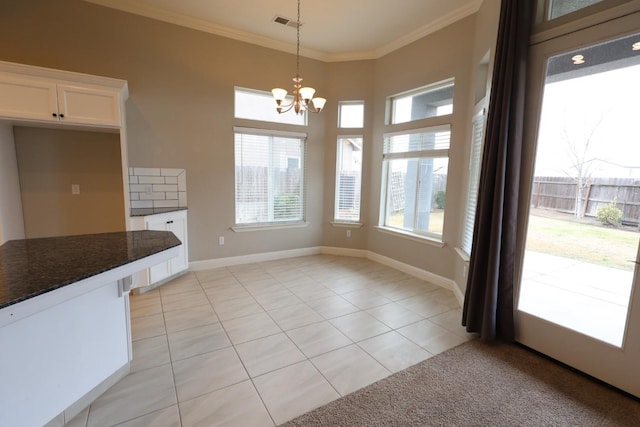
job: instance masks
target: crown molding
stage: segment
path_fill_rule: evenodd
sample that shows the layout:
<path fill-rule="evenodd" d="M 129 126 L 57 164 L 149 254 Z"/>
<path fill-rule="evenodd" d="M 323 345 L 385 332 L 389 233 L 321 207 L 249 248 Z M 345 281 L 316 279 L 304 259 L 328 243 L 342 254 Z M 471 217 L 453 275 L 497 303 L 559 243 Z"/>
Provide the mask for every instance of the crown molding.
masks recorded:
<path fill-rule="evenodd" d="M 399 49 L 424 37 L 448 26 L 477 12 L 483 3 L 483 0 L 474 0 L 474 1 L 442 17 L 437 20 L 426 25 L 376 50 L 376 58 L 379 58 Z"/>
<path fill-rule="evenodd" d="M 182 14 L 128 0 L 83 0 L 90 3 L 138 15 L 157 20 L 224 37 L 292 54 L 296 54 L 296 45 L 266 37 L 212 23 L 208 21 L 195 18 Z M 379 49 L 372 51 L 337 53 L 332 53 L 301 47 L 301 56 L 325 62 L 341 62 L 377 59 L 420 39 L 477 12 L 484 0 L 475 0 L 472 2 L 446 15 L 441 18 L 387 44 Z"/>

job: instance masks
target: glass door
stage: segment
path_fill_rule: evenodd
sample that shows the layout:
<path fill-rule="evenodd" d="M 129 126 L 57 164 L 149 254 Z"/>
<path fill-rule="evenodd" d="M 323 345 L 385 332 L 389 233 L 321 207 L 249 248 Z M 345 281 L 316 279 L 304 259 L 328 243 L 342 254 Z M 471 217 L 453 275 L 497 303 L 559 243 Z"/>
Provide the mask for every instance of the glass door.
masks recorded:
<path fill-rule="evenodd" d="M 521 209 L 529 214 L 522 220 L 520 285 L 518 291 L 516 316 L 517 340 L 526 345 L 628 392 L 640 397 L 640 303 L 638 255 L 640 236 L 640 24 L 640 15 L 630 16 L 538 44 L 532 47 L 532 71 L 526 129 L 524 173 L 529 179 L 521 194 Z"/>

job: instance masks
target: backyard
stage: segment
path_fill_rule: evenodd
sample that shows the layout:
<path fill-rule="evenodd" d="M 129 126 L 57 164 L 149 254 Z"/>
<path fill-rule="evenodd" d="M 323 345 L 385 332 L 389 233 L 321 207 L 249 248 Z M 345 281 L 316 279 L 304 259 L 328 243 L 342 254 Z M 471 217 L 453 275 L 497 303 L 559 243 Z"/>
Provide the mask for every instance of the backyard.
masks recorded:
<path fill-rule="evenodd" d="M 529 219 L 529 228 L 526 246 L 528 250 L 574 259 L 623 270 L 632 271 L 635 265 L 632 261 L 636 259 L 640 234 L 637 227 L 608 227 L 600 225 L 594 218 L 585 218 L 578 220 L 571 214 L 567 214 L 541 209 L 532 209 Z"/>

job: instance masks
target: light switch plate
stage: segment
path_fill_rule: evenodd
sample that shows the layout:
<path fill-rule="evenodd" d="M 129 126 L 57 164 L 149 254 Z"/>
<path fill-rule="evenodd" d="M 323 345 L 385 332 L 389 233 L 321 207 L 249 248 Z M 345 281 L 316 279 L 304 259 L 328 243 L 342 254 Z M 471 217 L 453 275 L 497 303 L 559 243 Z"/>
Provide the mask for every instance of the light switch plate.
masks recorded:
<path fill-rule="evenodd" d="M 71 193 L 74 195 L 79 195 L 80 193 L 80 188 L 79 184 L 72 184 L 71 187 Z"/>

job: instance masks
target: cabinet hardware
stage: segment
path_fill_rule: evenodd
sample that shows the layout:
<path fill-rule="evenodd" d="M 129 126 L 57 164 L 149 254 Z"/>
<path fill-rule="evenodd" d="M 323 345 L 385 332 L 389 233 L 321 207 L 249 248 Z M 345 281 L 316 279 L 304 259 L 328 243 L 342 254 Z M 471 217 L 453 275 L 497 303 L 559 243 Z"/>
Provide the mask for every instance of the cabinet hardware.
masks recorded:
<path fill-rule="evenodd" d="M 58 116 L 57 113 L 53 113 L 52 115 L 53 117 L 57 117 Z"/>
<path fill-rule="evenodd" d="M 175 221 L 172 220 L 170 221 L 165 222 L 168 224 L 171 224 Z"/>

